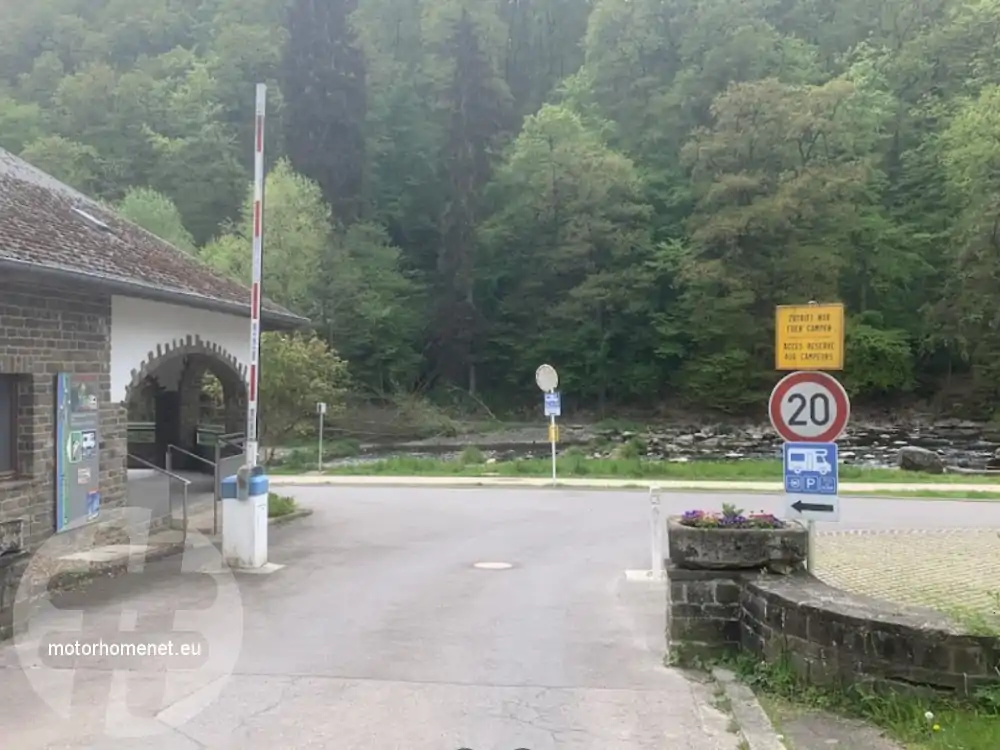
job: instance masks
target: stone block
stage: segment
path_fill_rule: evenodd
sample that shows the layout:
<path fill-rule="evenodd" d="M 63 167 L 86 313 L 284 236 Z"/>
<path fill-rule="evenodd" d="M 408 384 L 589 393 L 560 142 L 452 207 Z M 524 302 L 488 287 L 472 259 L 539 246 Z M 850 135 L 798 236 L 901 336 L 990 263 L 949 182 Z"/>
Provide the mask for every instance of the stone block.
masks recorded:
<path fill-rule="evenodd" d="M 687 584 L 676 581 L 671 581 L 668 589 L 669 593 L 668 595 L 671 602 L 687 602 Z"/>
<path fill-rule="evenodd" d="M 805 640 L 807 636 L 809 614 L 798 606 L 792 605 L 784 608 L 784 613 L 783 630 L 789 638 L 796 638 Z"/>
<path fill-rule="evenodd" d="M 923 663 L 919 665 L 947 670 L 959 674 L 973 676 L 987 676 L 996 673 L 997 664 L 995 654 L 991 653 L 992 649 L 983 649 L 980 645 L 971 643 L 951 643 L 953 644 L 939 646 L 940 660 L 930 664 Z"/>
<path fill-rule="evenodd" d="M 680 568 L 718 570 L 759 570 L 767 568 L 779 572 L 798 567 L 808 558 L 808 529 L 794 522 L 784 529 L 736 529 L 696 528 L 683 525 L 677 517 L 668 519 L 668 537 L 669 559 Z"/>
<path fill-rule="evenodd" d="M 714 581 L 709 580 L 707 581 L 685 583 L 687 602 L 698 604 L 716 603 L 716 587 Z"/>
<path fill-rule="evenodd" d="M 741 607 L 747 616 L 760 622 L 764 621 L 766 617 L 767 604 L 763 596 L 748 591 L 741 599 Z"/>
<path fill-rule="evenodd" d="M 728 580 L 719 580 L 715 586 L 715 597 L 717 602 L 721 604 L 736 605 L 740 604 L 741 594 L 741 586 L 734 581 Z"/>
<path fill-rule="evenodd" d="M 709 662 L 732 653 L 734 649 L 730 645 L 714 642 L 683 641 L 668 644 L 671 660 L 676 664 L 683 667 L 696 667 L 703 666 L 705 662 Z"/>
<path fill-rule="evenodd" d="M 956 660 L 957 653 L 947 645 L 945 641 L 921 636 L 917 636 L 912 640 L 913 662 L 915 666 L 941 672 L 954 671 L 960 672 L 965 671 Z M 978 649 L 970 649 L 968 653 L 973 659 L 972 663 L 976 663 L 975 656 L 980 655 Z M 964 653 L 966 649 L 958 649 Z"/>
<path fill-rule="evenodd" d="M 739 622 L 715 619 L 675 617 L 670 619 L 670 641 L 694 641 L 721 644 L 739 642 Z"/>

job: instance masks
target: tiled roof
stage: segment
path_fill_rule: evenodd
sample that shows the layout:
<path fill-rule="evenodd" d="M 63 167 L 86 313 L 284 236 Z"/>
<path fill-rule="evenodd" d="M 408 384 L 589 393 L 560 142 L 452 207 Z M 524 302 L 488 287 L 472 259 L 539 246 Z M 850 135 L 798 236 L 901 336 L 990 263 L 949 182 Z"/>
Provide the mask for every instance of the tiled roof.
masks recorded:
<path fill-rule="evenodd" d="M 187 253 L 120 217 L 103 206 L 0 148 L 0 266 L 23 266 L 25 270 L 52 271 L 80 277 L 80 281 L 107 285 L 126 295 L 164 299 L 177 304 L 249 315 L 249 290 L 241 284 L 223 276 Z M 292 324 L 307 322 L 277 304 L 264 299 L 262 306 L 264 322 Z"/>

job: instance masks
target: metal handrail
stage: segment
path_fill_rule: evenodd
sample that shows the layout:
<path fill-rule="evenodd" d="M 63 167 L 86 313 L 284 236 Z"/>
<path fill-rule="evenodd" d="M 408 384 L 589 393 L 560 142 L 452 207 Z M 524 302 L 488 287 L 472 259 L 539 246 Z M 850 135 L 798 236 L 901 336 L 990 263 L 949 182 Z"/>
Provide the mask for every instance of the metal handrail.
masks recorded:
<path fill-rule="evenodd" d="M 218 511 L 219 503 L 221 499 L 219 490 L 222 477 L 220 476 L 221 448 L 224 446 L 242 450 L 244 446 L 236 443 L 234 440 L 241 440 L 245 441 L 245 433 L 241 432 L 216 435 L 215 452 L 216 460 L 214 463 L 215 470 L 214 483 L 215 487 L 213 507 L 213 534 L 217 536 L 219 532 Z"/>
<path fill-rule="evenodd" d="M 182 504 L 182 543 L 186 544 L 188 524 L 188 488 L 192 483 L 192 481 L 156 465 L 140 457 L 127 453 L 127 458 L 137 462 L 168 478 L 180 481 L 183 487 Z M 173 508 L 172 497 L 168 490 L 168 503 L 171 521 L 171 528 L 173 528 Z"/>
<path fill-rule="evenodd" d="M 212 461 L 192 452 L 173 444 L 168 444 L 166 448 L 167 454 L 167 459 L 169 460 L 171 450 L 176 451 L 184 455 L 197 460 L 209 466 L 214 467 L 216 464 Z"/>

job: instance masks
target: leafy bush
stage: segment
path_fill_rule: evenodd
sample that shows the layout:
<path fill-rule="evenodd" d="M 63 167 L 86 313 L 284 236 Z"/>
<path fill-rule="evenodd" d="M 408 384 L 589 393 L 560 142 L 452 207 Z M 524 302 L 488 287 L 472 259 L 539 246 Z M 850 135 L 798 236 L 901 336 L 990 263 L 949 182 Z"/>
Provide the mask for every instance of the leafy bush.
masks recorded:
<path fill-rule="evenodd" d="M 849 325 L 845 336 L 847 352 L 844 382 L 846 388 L 852 396 L 878 396 L 911 392 L 915 382 L 913 354 L 907 334 L 899 330 L 883 330 L 866 323 L 857 323 Z"/>
<path fill-rule="evenodd" d="M 295 499 L 289 496 L 285 496 L 271 492 L 268 496 L 268 518 L 276 518 L 288 515 L 292 513 L 298 508 Z"/>
<path fill-rule="evenodd" d="M 748 352 L 741 350 L 728 350 L 724 352 L 704 356 L 687 364 L 682 370 L 682 392 L 686 399 L 694 405 L 711 408 L 727 413 L 739 413 L 767 402 L 767 393 L 763 385 L 761 365 Z"/>
<path fill-rule="evenodd" d="M 483 453 L 478 447 L 469 445 L 465 447 L 459 457 L 459 462 L 464 466 L 483 464 L 485 461 L 485 457 Z"/>

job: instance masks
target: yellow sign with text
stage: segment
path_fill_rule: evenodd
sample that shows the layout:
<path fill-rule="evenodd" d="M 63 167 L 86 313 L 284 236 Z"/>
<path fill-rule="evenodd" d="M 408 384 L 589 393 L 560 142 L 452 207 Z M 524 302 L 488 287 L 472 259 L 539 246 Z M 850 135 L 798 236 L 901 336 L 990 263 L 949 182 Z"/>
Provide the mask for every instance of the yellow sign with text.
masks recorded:
<path fill-rule="evenodd" d="M 559 442 L 559 426 L 550 422 L 548 430 L 548 441 L 551 443 L 555 443 Z"/>
<path fill-rule="evenodd" d="M 843 370 L 845 358 L 844 331 L 844 304 L 830 304 L 788 305 L 776 306 L 775 369 L 781 371 L 793 371 L 814 370 L 820 371 Z"/>

